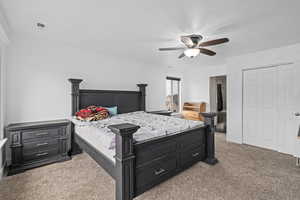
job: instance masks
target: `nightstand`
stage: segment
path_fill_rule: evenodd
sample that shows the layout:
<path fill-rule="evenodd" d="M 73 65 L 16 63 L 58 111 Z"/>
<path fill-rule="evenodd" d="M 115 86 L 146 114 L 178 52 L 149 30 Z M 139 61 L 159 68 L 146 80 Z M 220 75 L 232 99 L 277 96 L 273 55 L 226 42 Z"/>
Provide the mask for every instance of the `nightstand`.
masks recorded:
<path fill-rule="evenodd" d="M 172 116 L 170 115 L 174 112 L 171 111 L 165 110 L 160 110 L 158 111 L 151 111 L 147 113 L 162 115 L 168 116 Z"/>
<path fill-rule="evenodd" d="M 25 170 L 60 161 L 69 160 L 71 156 L 67 155 L 71 148 L 71 124 L 69 120 L 56 120 L 52 121 L 34 122 L 27 123 L 9 124 L 5 129 L 5 135 L 8 140 L 7 144 L 6 157 L 7 164 L 8 168 L 8 174 L 10 175 L 22 172 Z"/>

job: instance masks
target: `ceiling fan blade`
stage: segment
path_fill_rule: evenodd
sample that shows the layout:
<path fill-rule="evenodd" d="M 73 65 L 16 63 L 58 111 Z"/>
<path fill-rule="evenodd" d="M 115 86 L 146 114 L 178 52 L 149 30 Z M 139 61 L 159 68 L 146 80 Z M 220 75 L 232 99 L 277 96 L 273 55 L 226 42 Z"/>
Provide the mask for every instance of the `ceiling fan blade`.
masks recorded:
<path fill-rule="evenodd" d="M 208 49 L 202 48 L 198 48 L 200 49 L 200 53 L 205 54 L 211 56 L 217 55 L 215 54 L 217 53 Z"/>
<path fill-rule="evenodd" d="M 180 54 L 178 58 L 180 59 L 186 56 L 185 55 L 183 52 L 182 54 Z"/>
<path fill-rule="evenodd" d="M 202 47 L 211 46 L 220 44 L 224 43 L 229 42 L 229 39 L 227 38 L 222 38 L 220 39 L 212 40 L 200 43 L 199 46 Z"/>
<path fill-rule="evenodd" d="M 183 42 L 186 46 L 190 48 L 194 46 L 195 45 L 191 38 L 189 37 L 191 36 L 181 36 L 180 40 L 181 38 L 181 42 Z"/>
<path fill-rule="evenodd" d="M 183 47 L 172 47 L 170 48 L 159 48 L 159 51 L 166 51 L 179 50 L 186 49 Z"/>

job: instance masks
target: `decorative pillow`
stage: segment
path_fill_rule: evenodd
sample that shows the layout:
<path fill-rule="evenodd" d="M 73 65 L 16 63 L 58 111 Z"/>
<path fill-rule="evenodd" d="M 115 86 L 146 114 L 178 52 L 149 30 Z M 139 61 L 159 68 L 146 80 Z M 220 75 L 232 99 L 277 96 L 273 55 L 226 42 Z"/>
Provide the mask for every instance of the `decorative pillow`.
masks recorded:
<path fill-rule="evenodd" d="M 102 107 L 90 106 L 85 109 L 83 109 L 77 112 L 75 115 L 78 120 L 85 121 L 96 121 L 105 119 L 109 117 L 109 113 L 107 109 Z"/>
<path fill-rule="evenodd" d="M 117 115 L 117 106 L 113 106 L 115 107 L 103 107 L 107 109 L 110 115 L 110 116 L 114 116 Z"/>

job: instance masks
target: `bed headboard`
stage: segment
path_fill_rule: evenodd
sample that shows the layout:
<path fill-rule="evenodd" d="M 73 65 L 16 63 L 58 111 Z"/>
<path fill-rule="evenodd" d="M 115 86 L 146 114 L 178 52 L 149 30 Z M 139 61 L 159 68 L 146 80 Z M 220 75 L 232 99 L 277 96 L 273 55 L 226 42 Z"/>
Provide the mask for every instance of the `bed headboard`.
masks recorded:
<path fill-rule="evenodd" d="M 146 88 L 147 84 L 137 84 L 139 91 L 129 91 L 107 90 L 94 90 L 80 89 L 80 83 L 84 80 L 80 79 L 68 79 L 72 85 L 72 116 L 74 116 L 77 111 L 91 105 L 102 106 L 107 107 L 118 106 L 118 113 L 125 113 L 137 111 L 145 111 L 145 104 Z"/>

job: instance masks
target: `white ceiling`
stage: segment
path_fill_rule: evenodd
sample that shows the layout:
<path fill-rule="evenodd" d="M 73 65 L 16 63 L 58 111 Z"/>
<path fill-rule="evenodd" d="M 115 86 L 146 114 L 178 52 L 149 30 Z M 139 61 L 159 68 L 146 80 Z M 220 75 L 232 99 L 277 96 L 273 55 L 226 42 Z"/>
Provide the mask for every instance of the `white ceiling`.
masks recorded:
<path fill-rule="evenodd" d="M 211 48 L 217 52 L 216 57 L 208 57 L 204 55 L 194 58 L 193 62 L 206 63 L 219 61 L 229 56 L 238 55 L 300 42 L 300 31 L 299 20 L 300 0 L 294 0 L 225 0 L 179 0 L 70 0 L 1 0 L 1 6 L 7 18 L 13 32 L 26 35 L 33 35 L 37 37 L 67 43 L 85 48 L 89 48 L 118 56 L 129 57 L 148 63 L 164 63 L 166 59 L 176 62 L 192 62 L 185 59 L 178 61 L 177 56 L 181 52 L 158 52 L 156 48 L 177 46 L 179 35 L 195 33 L 204 35 L 205 40 L 221 37 L 228 37 L 232 41 L 224 45 Z M 46 23 L 46 28 L 42 31 L 37 29 L 36 22 Z"/>

